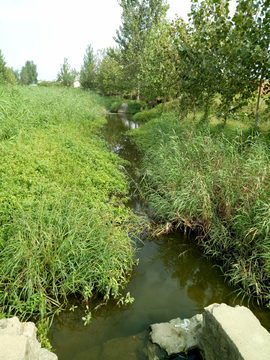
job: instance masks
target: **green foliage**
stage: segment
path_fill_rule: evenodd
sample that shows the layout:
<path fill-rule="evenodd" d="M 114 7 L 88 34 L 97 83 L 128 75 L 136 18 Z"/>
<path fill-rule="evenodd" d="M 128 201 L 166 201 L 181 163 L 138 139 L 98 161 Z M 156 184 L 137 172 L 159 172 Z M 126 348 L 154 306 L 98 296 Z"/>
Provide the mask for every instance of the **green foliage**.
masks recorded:
<path fill-rule="evenodd" d="M 132 1 L 126 0 L 119 0 L 119 5 L 123 8 L 122 17 L 122 25 L 117 32 L 117 36 L 113 38 L 119 46 L 121 52 L 118 57 L 119 61 L 123 67 L 123 71 L 126 90 L 130 92 L 136 89 L 138 99 L 140 91 L 140 77 L 139 73 L 141 64 L 141 55 L 151 31 L 152 27 L 162 19 L 163 19 L 167 11 L 168 7 L 163 0 L 145 0 L 141 1 L 137 0 Z"/>
<path fill-rule="evenodd" d="M 87 89 L 94 90 L 96 87 L 96 73 L 95 69 L 96 63 L 96 58 L 94 54 L 93 49 L 91 45 L 88 45 L 86 50 L 86 54 L 84 56 L 84 62 L 81 68 L 80 75 L 80 83 L 82 87 L 82 88 Z"/>
<path fill-rule="evenodd" d="M 26 83 L 23 83 L 23 85 L 37 84 L 37 79 L 38 75 L 37 70 L 37 66 L 32 62 L 34 61 L 26 61 L 24 66 L 22 69 L 21 73 L 26 72 L 27 74 L 27 78 L 28 82 Z M 21 81 L 23 82 L 23 81 L 25 82 L 25 79 Z"/>
<path fill-rule="evenodd" d="M 118 58 L 119 56 L 119 51 L 113 48 L 109 48 L 99 52 L 98 56 L 97 67 L 97 90 L 104 94 L 115 94 L 122 93 L 124 87 L 123 85 L 124 81 L 123 74 L 123 70 Z"/>
<path fill-rule="evenodd" d="M 6 67 L 6 63 L 4 59 L 4 57 L 0 49 L 0 85 L 8 83 L 13 85 L 17 82 L 12 70 L 12 69 Z"/>
<path fill-rule="evenodd" d="M 128 107 L 126 111 L 127 114 L 135 114 L 139 112 L 148 107 L 147 103 L 146 103 L 142 101 L 137 101 L 139 100 L 134 101 L 125 99 L 121 99 L 111 98 L 115 100 L 109 105 L 110 112 L 115 113 L 118 111 L 123 103 L 127 103 L 128 105 Z"/>
<path fill-rule="evenodd" d="M 33 318 L 45 319 L 62 310 L 69 308 L 68 296 L 73 294 L 82 301 L 87 301 L 96 291 L 102 294 L 105 301 L 111 296 L 116 297 L 120 296 L 122 287 L 126 284 L 126 275 L 132 269 L 134 251 L 129 236 L 130 229 L 127 224 L 131 216 L 122 203 L 127 191 L 127 185 L 123 172 L 119 171 L 122 166 L 121 160 L 114 154 L 109 152 L 106 145 L 96 134 L 104 122 L 98 96 L 78 89 L 73 89 L 38 87 L 16 87 L 10 88 L 4 87 L 0 88 L 1 124 L 0 140 L 1 148 L 0 180 L 1 184 L 0 195 L 0 310 L 9 316 L 16 315 L 23 319 Z"/>
<path fill-rule="evenodd" d="M 23 67 L 20 74 L 20 81 L 21 85 L 28 85 L 29 83 L 29 79 L 27 71 L 25 67 Z"/>
<path fill-rule="evenodd" d="M 269 162 L 269 140 L 259 134 L 245 133 L 235 128 L 227 127 L 226 131 L 221 132 L 217 127 L 213 133 L 209 125 L 197 125 L 191 126 L 187 123 L 178 123 L 175 117 L 167 115 L 149 122 L 138 130 L 132 132 L 137 143 L 144 154 L 144 158 L 141 173 L 143 180 L 143 192 L 155 212 L 157 219 L 164 223 L 169 222 L 176 227 L 187 226 L 197 231 L 199 241 L 204 247 L 206 254 L 217 257 L 223 261 L 225 274 L 233 285 L 240 285 L 243 293 L 250 297 L 255 297 L 260 302 L 269 302 L 270 271 L 269 220 L 270 187 Z"/>
<path fill-rule="evenodd" d="M 61 83 L 63 86 L 68 87 L 73 87 L 74 85 L 75 78 L 77 74 L 76 70 L 71 68 L 70 64 L 68 62 L 67 58 L 64 58 L 64 62 L 60 70 L 57 75 L 57 81 Z"/>

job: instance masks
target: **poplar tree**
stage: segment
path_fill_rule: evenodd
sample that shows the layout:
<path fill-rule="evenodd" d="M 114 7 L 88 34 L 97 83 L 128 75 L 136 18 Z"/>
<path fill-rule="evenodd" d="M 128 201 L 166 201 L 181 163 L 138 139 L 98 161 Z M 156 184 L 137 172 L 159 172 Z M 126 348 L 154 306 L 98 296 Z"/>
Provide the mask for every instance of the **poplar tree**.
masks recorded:
<path fill-rule="evenodd" d="M 84 60 L 80 73 L 80 83 L 83 88 L 88 89 L 94 90 L 96 87 L 96 73 L 95 69 L 96 65 L 96 58 L 92 47 L 90 43 L 86 49 L 86 53 L 84 56 Z"/>
<path fill-rule="evenodd" d="M 146 41 L 150 34 L 152 27 L 160 21 L 166 14 L 168 7 L 165 0 L 119 0 L 118 2 L 122 9 L 122 25 L 117 31 L 117 35 L 113 38 L 119 46 L 121 53 L 120 59 L 124 69 L 123 69 L 129 89 L 137 88 L 137 97 L 139 100 L 140 86 L 140 76 L 139 76 L 141 64 L 141 54 L 144 48 Z"/>

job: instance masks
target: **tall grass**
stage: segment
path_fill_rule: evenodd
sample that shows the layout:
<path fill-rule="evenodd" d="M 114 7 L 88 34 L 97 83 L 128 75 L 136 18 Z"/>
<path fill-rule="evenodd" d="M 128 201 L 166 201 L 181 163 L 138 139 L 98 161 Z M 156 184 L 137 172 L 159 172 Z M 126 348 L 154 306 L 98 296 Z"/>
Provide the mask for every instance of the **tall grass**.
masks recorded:
<path fill-rule="evenodd" d="M 222 259 L 224 264 L 224 273 L 233 285 L 240 285 L 239 293 L 257 298 L 260 302 L 270 303 L 270 243 L 269 239 L 270 219 L 270 195 L 269 140 L 260 134 L 244 133 L 238 129 L 229 128 L 222 132 L 215 127 L 215 131 L 208 125 L 190 125 L 190 123 L 178 123 L 177 118 L 168 116 L 151 121 L 141 128 L 133 133 L 134 138 L 145 155 L 141 171 L 144 192 L 155 212 L 157 219 L 163 222 L 169 222 L 176 227 L 181 226 L 190 227 L 198 232 L 198 239 L 204 247 L 206 254 Z"/>
<path fill-rule="evenodd" d="M 104 299 L 120 296 L 122 287 L 126 282 L 126 276 L 132 268 L 134 251 L 129 235 L 130 230 L 127 224 L 131 216 L 123 203 L 127 190 L 127 182 L 122 171 L 123 161 L 114 154 L 110 153 L 105 142 L 98 137 L 97 133 L 104 122 L 102 102 L 98 96 L 78 89 L 15 87 L 0 87 L 0 184 L 0 311 L 7 315 L 17 315 L 23 319 L 32 317 L 43 318 L 68 307 L 68 297 L 72 294 L 83 300 L 87 301 L 95 291 L 103 294 Z"/>

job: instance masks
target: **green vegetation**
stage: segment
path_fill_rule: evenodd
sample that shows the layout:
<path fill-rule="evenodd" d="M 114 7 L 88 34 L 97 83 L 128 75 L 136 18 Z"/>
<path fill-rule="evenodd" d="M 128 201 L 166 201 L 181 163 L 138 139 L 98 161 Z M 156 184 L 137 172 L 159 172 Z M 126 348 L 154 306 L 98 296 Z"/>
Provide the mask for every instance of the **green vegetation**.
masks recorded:
<path fill-rule="evenodd" d="M 109 152 L 106 144 L 96 135 L 105 120 L 101 116 L 103 111 L 98 95 L 76 89 L 14 86 L 16 87 L 0 87 L 0 110 L 0 150 L 1 154 L 0 175 L 1 186 L 0 195 L 0 311 L 7 316 L 16 315 L 23 319 L 31 318 L 44 320 L 61 310 L 69 308 L 69 296 L 72 295 L 86 304 L 94 292 L 102 293 L 105 302 L 111 297 L 122 297 L 121 290 L 134 263 L 134 249 L 129 237 L 131 216 L 123 203 L 128 187 L 122 169 L 123 161 L 115 155 Z M 86 321 L 92 317 L 88 313 Z"/>
<path fill-rule="evenodd" d="M 69 63 L 68 62 L 67 58 L 64 58 L 64 62 L 61 66 L 60 70 L 57 75 L 57 82 L 64 86 L 65 87 L 73 87 L 77 73 L 75 69 L 73 67 L 71 70 L 71 67 Z"/>
<path fill-rule="evenodd" d="M 4 57 L 0 49 L 0 85 L 7 84 L 15 84 L 17 81 L 13 73 L 12 69 L 6 67 L 6 63 L 4 59 Z"/>
<path fill-rule="evenodd" d="M 142 177 L 143 193 L 148 200 L 156 215 L 156 220 L 162 222 L 166 229 L 181 227 L 190 228 L 197 232 L 199 243 L 203 245 L 206 254 L 223 260 L 225 274 L 232 285 L 240 285 L 239 294 L 255 297 L 261 302 L 270 304 L 270 248 L 269 239 L 270 183 L 269 162 L 270 158 L 268 137 L 259 132 L 254 133 L 247 126 L 245 131 L 229 124 L 224 132 L 221 127 L 207 124 L 195 123 L 191 124 L 190 119 L 179 123 L 176 116 L 168 113 L 157 119 L 152 120 L 139 129 L 130 132 L 144 155 L 143 163 L 140 172 Z"/>

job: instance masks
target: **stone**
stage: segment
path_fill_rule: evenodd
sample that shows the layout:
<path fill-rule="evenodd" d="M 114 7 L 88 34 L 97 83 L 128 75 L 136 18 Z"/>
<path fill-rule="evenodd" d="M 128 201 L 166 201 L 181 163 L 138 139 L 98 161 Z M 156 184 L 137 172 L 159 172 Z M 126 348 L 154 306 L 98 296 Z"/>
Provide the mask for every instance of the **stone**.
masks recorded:
<path fill-rule="evenodd" d="M 128 107 L 128 104 L 127 103 L 123 103 L 120 108 L 119 107 L 118 113 L 125 113 Z"/>
<path fill-rule="evenodd" d="M 56 355 L 50 352 L 46 349 L 45 348 L 41 348 L 39 351 L 38 356 L 38 360 L 56 360 L 59 358 Z"/>
<path fill-rule="evenodd" d="M 167 354 L 170 355 L 181 353 L 197 348 L 197 338 L 202 329 L 202 315 L 197 314 L 190 319 L 186 319 L 182 320 L 180 318 L 174 319 L 167 323 L 154 324 L 150 326 L 152 331 L 150 335 L 152 342 L 158 345 L 163 349 L 166 350 Z"/>
<path fill-rule="evenodd" d="M 262 327 L 259 321 L 249 309 L 243 306 L 230 307 L 225 304 L 213 304 L 205 308 L 203 315 L 203 330 L 198 337 L 198 346 L 205 359 L 210 360 L 218 359 L 221 360 L 239 360 L 270 359 L 270 335 L 265 328 Z"/>
<path fill-rule="evenodd" d="M 25 322 L 21 323 L 17 317 L 12 318 L 0 320 L 0 359 L 3 360 L 57 360 L 57 356 L 45 349 L 41 349 L 41 346 L 36 337 L 36 332 L 37 330 L 34 323 L 30 322 Z"/>

